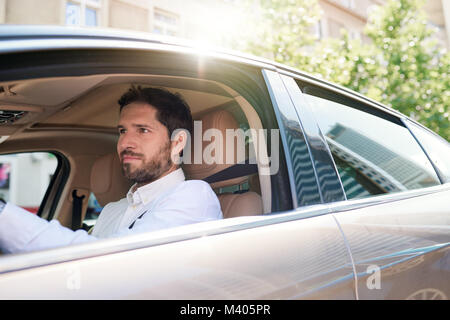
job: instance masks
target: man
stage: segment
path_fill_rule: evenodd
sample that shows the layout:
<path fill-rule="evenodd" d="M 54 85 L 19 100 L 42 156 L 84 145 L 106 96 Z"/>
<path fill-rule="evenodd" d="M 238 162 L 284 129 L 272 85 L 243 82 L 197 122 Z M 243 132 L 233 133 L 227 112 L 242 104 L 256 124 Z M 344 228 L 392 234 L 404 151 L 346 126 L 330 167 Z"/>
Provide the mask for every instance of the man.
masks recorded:
<path fill-rule="evenodd" d="M 4 252 L 12 253 L 37 250 L 90 241 L 101 238 L 114 237 L 143 232 L 152 231 L 209 220 L 222 219 L 222 214 L 219 201 L 210 186 L 206 182 L 198 180 L 185 181 L 184 173 L 178 164 L 180 155 L 187 142 L 188 134 L 192 128 L 192 119 L 189 108 L 182 98 L 162 89 L 133 87 L 119 99 L 120 117 L 118 125 L 119 136 L 117 151 L 120 158 L 124 175 L 134 183 L 125 198 L 106 205 L 102 211 L 91 235 L 83 230 L 73 231 L 60 225 L 57 220 L 47 221 L 11 204 L 0 203 L 0 249 Z"/>

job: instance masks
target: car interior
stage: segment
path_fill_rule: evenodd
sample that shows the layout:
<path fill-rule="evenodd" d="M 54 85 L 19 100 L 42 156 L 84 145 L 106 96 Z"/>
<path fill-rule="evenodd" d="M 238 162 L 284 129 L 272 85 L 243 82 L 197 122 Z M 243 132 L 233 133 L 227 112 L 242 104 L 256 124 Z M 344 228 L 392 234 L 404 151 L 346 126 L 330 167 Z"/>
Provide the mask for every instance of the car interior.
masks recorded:
<path fill-rule="evenodd" d="M 194 120 L 201 120 L 203 132 L 211 128 L 220 130 L 225 138 L 227 129 L 263 129 L 260 117 L 248 101 L 228 86 L 214 81 L 176 76 L 125 74 L 105 74 L 85 76 L 44 78 L 0 83 L 1 137 L 0 154 L 40 151 L 52 152 L 60 158 L 59 167 L 52 179 L 39 212 L 41 217 L 49 219 L 57 218 L 63 226 L 70 227 L 72 222 L 73 192 L 85 196 L 82 205 L 82 217 L 86 212 L 89 194 L 93 193 L 101 206 L 124 197 L 132 184 L 122 176 L 116 149 L 119 108 L 117 100 L 133 85 L 163 88 L 181 95 L 189 105 Z M 204 179 L 222 173 L 220 178 L 209 183 L 218 196 L 225 218 L 271 213 L 272 189 L 270 176 L 261 174 L 262 163 L 268 163 L 267 147 L 264 140 L 259 142 L 258 160 L 254 170 L 239 170 L 228 176 L 226 169 L 236 165 L 236 156 L 234 163 L 216 164 L 182 164 L 187 179 Z M 211 142 L 202 140 L 202 151 Z M 192 138 L 191 149 L 195 148 L 196 141 Z M 224 146 L 223 155 L 231 151 Z M 250 152 L 246 150 L 247 161 Z"/>

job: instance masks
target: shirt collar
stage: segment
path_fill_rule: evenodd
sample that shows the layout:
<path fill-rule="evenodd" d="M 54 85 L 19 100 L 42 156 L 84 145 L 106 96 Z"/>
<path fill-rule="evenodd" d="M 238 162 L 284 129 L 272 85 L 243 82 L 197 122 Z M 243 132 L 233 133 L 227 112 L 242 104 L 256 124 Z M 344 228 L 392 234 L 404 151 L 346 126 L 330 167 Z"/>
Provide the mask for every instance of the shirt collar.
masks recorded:
<path fill-rule="evenodd" d="M 136 205 L 140 203 L 146 204 L 154 200 L 159 195 L 175 185 L 185 181 L 185 176 L 183 170 L 180 168 L 155 181 L 140 187 L 133 192 L 135 188 L 136 183 L 131 187 L 127 194 L 127 200 L 130 205 Z"/>

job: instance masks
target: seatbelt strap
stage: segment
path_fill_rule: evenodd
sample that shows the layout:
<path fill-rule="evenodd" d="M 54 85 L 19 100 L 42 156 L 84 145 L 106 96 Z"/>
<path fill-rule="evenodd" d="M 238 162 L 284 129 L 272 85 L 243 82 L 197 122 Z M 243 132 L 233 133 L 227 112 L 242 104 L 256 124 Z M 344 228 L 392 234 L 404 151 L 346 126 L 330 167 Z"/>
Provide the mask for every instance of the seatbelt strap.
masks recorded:
<path fill-rule="evenodd" d="M 130 231 L 132 229 L 136 221 L 140 219 L 146 214 L 148 210 L 146 210 L 134 221 L 133 222 L 129 227 Z"/>
<path fill-rule="evenodd" d="M 253 174 L 258 173 L 258 168 L 257 164 L 250 164 L 245 162 L 243 163 L 239 163 L 218 172 L 210 176 L 203 179 L 204 182 L 211 183 L 232 179 Z M 132 229 L 136 221 L 142 218 L 147 212 L 146 209 L 129 227 L 130 231 Z"/>
<path fill-rule="evenodd" d="M 202 180 L 208 183 L 213 183 L 228 180 L 253 174 L 258 173 L 258 168 L 257 164 L 239 163 L 234 165 L 205 178 Z"/>
<path fill-rule="evenodd" d="M 72 217 L 72 230 L 76 230 L 80 228 L 81 224 L 81 215 L 83 199 L 85 198 L 85 195 L 77 196 L 77 191 L 75 188 L 72 193 L 73 200 Z"/>

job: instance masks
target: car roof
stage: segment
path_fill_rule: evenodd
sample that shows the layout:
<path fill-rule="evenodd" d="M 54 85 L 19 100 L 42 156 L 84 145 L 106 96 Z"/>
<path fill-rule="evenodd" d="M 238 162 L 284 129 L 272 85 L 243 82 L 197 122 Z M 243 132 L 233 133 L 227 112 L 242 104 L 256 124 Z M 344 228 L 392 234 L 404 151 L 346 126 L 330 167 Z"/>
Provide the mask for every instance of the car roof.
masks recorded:
<path fill-rule="evenodd" d="M 147 49 L 152 49 L 151 45 L 154 44 L 154 48 L 160 48 L 156 45 L 161 45 L 176 47 L 181 51 L 184 49 L 189 49 L 200 54 L 222 58 L 226 55 L 230 60 L 234 60 L 251 65 L 260 66 L 261 64 L 270 65 L 275 65 L 276 63 L 268 59 L 232 50 L 214 46 L 197 41 L 174 37 L 154 34 L 138 31 L 132 31 L 120 29 L 106 28 L 78 27 L 73 27 L 42 25 L 0 25 L 0 41 L 51 39 L 74 39 L 93 40 L 97 41 L 98 46 L 104 45 L 98 40 L 113 40 L 118 41 L 117 44 L 121 41 L 126 41 L 131 45 L 132 42 L 140 42 L 149 45 Z M 5 50 L 0 47 L 0 52 Z M 93 48 L 96 45 L 91 44 Z"/>
<path fill-rule="evenodd" d="M 172 52 L 196 54 L 215 59 L 225 60 L 233 63 L 244 64 L 248 66 L 273 70 L 284 71 L 290 74 L 311 80 L 317 83 L 346 92 L 370 103 L 377 108 L 400 117 L 406 117 L 396 110 L 346 87 L 319 78 L 293 67 L 261 57 L 186 39 L 159 35 L 143 32 L 109 28 L 76 27 L 47 25 L 0 25 L 0 41 L 4 42 L 0 49 L 0 53 L 75 48 L 95 49 L 100 48 L 123 49 L 143 49 L 151 51 L 168 51 Z M 8 41 L 14 43 L 9 46 L 4 44 Z"/>

